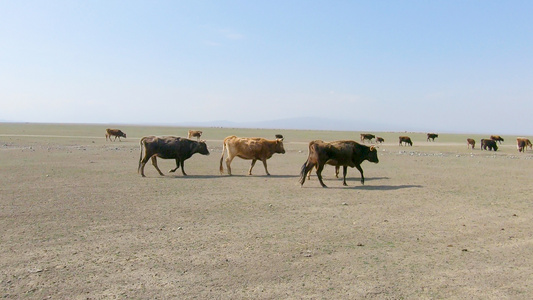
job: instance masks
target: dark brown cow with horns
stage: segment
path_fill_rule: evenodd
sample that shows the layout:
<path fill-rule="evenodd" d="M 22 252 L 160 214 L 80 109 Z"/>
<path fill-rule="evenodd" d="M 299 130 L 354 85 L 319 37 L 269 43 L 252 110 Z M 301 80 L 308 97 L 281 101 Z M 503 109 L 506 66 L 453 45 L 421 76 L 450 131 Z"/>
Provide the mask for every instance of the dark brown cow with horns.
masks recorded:
<path fill-rule="evenodd" d="M 187 176 L 184 170 L 184 161 L 191 157 L 193 154 L 198 153 L 205 155 L 210 155 L 206 143 L 203 141 L 195 141 L 184 138 L 172 136 L 159 137 L 153 136 L 142 137 L 140 141 L 141 152 L 139 162 L 138 170 L 144 178 L 144 167 L 148 160 L 151 159 L 153 165 L 161 176 L 165 176 L 158 167 L 156 158 L 159 157 L 163 159 L 176 159 L 176 168 L 170 170 L 169 172 L 174 172 L 181 166 L 182 175 Z M 144 158 L 143 155 L 143 148 L 144 150 Z"/>
<path fill-rule="evenodd" d="M 222 155 L 220 161 L 220 172 L 222 175 L 224 171 L 223 166 L 224 151 L 227 150 L 226 166 L 228 170 L 228 174 L 232 175 L 230 166 L 232 161 L 236 156 L 248 160 L 252 160 L 248 174 L 252 176 L 252 170 L 257 160 L 262 161 L 267 175 L 270 175 L 267 168 L 267 159 L 271 158 L 276 153 L 284 154 L 285 150 L 283 144 L 283 139 L 269 140 L 262 138 L 241 138 L 234 136 L 229 136 L 224 139 L 223 144 Z"/>
<path fill-rule="evenodd" d="M 120 137 L 122 137 L 126 138 L 126 134 L 120 130 L 119 129 L 114 129 L 108 128 L 107 127 L 105 136 L 107 142 L 108 138 L 110 142 L 113 135 L 115 137 L 113 141 L 116 141 L 117 137 L 119 138 L 119 141 L 121 141 Z"/>
<path fill-rule="evenodd" d="M 346 186 L 347 167 L 355 167 L 360 171 L 361 177 L 361 183 L 364 184 L 364 179 L 363 170 L 361 167 L 361 163 L 365 160 L 376 163 L 378 163 L 377 150 L 374 146 L 370 146 L 362 145 L 354 141 L 344 140 L 340 141 L 328 142 L 317 140 L 309 143 L 309 151 L 307 160 L 303 165 L 301 169 L 300 183 L 303 187 L 307 174 L 311 171 L 313 167 L 318 166 L 316 173 L 322 187 L 326 188 L 327 186 L 323 182 L 321 173 L 326 163 L 331 164 L 335 163 L 334 166 L 343 166 L 343 185 Z"/>

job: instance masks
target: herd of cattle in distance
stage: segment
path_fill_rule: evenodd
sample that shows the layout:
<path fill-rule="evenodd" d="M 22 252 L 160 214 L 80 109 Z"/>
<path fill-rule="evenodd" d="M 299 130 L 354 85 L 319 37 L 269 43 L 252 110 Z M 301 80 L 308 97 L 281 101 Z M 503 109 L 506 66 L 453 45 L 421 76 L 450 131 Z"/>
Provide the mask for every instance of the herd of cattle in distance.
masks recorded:
<path fill-rule="evenodd" d="M 327 142 L 320 140 L 309 141 L 307 160 L 301 168 L 299 181 L 302 187 L 311 172 L 315 167 L 317 176 L 322 187 L 327 187 L 323 182 L 321 173 L 326 164 L 335 166 L 335 173 L 337 178 L 341 165 L 343 168 L 343 185 L 346 186 L 347 167 L 357 168 L 361 176 L 361 184 L 364 184 L 364 177 L 361 163 L 366 160 L 375 163 L 379 162 L 376 147 L 364 145 L 351 140 L 346 140 Z M 164 176 L 157 164 L 157 157 L 164 159 L 175 159 L 176 167 L 168 172 L 174 172 L 181 167 L 182 175 L 187 176 L 184 169 L 184 161 L 196 153 L 206 155 L 210 154 L 205 141 L 201 140 L 202 131 L 189 130 L 187 138 L 168 136 L 161 137 L 155 136 L 147 136 L 140 139 L 140 155 L 138 167 L 138 173 L 145 178 L 144 167 L 149 160 L 161 176 Z M 255 164 L 259 159 L 263 164 L 266 174 L 270 175 L 267 166 L 267 160 L 277 153 L 284 154 L 283 135 L 276 134 L 274 141 L 263 138 L 241 138 L 234 136 L 227 136 L 223 142 L 222 155 L 220 159 L 220 173 L 224 174 L 224 155 L 228 153 L 225 161 L 228 175 L 232 175 L 231 163 L 235 157 L 252 161 L 248 173 L 250 175 Z M 481 150 L 498 150 L 497 142 L 501 143 L 505 140 L 496 134 L 487 139 L 481 139 Z M 108 128 L 105 135 L 107 140 L 114 136 L 114 142 L 122 137 L 126 138 L 126 134 L 121 130 Z M 533 149 L 531 142 L 528 138 L 517 138 L 517 147 L 520 152 L 525 152 L 527 147 Z M 367 140 L 371 142 L 375 139 L 376 143 L 383 143 L 384 139 L 368 133 L 360 134 L 360 140 L 363 144 Z M 399 145 L 413 145 L 411 138 L 407 136 L 399 136 Z M 467 138 L 467 147 L 474 149 L 475 145 L 475 139 Z M 427 141 L 434 141 L 438 134 L 428 132 Z M 190 139 L 196 137 L 196 140 Z"/>

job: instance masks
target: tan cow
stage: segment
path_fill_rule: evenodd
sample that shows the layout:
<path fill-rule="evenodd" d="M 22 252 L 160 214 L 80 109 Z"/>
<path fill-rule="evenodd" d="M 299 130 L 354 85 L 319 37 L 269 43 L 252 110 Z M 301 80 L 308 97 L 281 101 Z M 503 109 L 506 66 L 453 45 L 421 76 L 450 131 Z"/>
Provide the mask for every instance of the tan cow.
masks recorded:
<path fill-rule="evenodd" d="M 241 138 L 234 136 L 229 136 L 224 139 L 223 144 L 222 155 L 220 161 L 220 172 L 222 175 L 224 171 L 223 166 L 224 151 L 227 149 L 226 165 L 228 170 L 228 174 L 232 175 L 230 166 L 232 161 L 236 156 L 248 160 L 252 160 L 248 175 L 252 175 L 252 170 L 257 160 L 262 161 L 267 175 L 270 175 L 267 168 L 267 159 L 271 158 L 276 153 L 284 154 L 285 152 L 282 139 L 270 140 L 262 138 Z"/>
<path fill-rule="evenodd" d="M 475 140 L 470 138 L 467 138 L 467 148 L 470 149 L 470 146 L 473 150 L 475 147 Z"/>
<path fill-rule="evenodd" d="M 498 142 L 499 142 L 501 145 L 504 140 L 501 136 L 497 135 L 492 135 L 491 134 L 490 139 Z"/>
<path fill-rule="evenodd" d="M 533 149 L 533 146 L 530 140 L 526 138 L 520 137 L 518 137 L 517 140 L 517 147 L 519 152 L 525 152 L 528 146 L 529 147 L 531 148 L 529 149 Z"/>
<path fill-rule="evenodd" d="M 202 131 L 194 130 L 189 130 L 188 133 L 188 138 L 191 139 L 192 137 L 196 137 L 199 142 L 199 140 L 203 132 Z"/>
<path fill-rule="evenodd" d="M 111 141 L 111 137 L 114 136 L 114 140 L 115 142 L 118 136 L 119 140 L 120 141 L 121 141 L 120 137 L 122 137 L 126 138 L 126 134 L 120 130 L 118 129 L 112 129 L 108 128 L 107 127 L 105 137 L 106 135 L 106 142 L 109 138 L 109 141 Z"/>

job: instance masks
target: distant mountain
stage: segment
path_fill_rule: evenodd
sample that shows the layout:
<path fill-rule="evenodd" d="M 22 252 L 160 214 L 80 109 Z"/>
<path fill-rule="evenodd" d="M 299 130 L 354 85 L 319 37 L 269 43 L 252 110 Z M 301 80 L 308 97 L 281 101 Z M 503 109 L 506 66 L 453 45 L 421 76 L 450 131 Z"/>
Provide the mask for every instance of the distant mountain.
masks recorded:
<path fill-rule="evenodd" d="M 348 131 L 388 131 L 395 130 L 391 124 L 353 120 L 342 120 L 314 117 L 301 117 L 299 118 L 292 118 L 272 120 L 252 122 L 233 122 L 224 120 L 204 122 L 194 122 L 180 123 L 175 125 L 183 126 L 214 127 L 252 128 L 275 129 L 288 129 L 311 130 L 325 130 Z"/>

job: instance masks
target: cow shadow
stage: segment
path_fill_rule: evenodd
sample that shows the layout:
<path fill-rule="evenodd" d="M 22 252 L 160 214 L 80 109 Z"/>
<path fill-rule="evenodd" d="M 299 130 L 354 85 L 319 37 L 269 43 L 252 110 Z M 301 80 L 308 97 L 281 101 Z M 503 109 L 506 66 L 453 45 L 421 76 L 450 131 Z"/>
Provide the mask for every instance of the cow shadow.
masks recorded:
<path fill-rule="evenodd" d="M 244 175 L 238 174 L 240 175 L 236 175 L 220 174 L 222 175 L 217 174 L 213 175 L 200 175 L 188 174 L 186 177 L 181 174 L 165 174 L 165 176 L 155 175 L 151 176 L 147 176 L 146 178 L 179 179 L 187 179 L 191 180 L 202 179 L 207 179 L 230 178 L 273 178 L 271 179 L 280 178 L 299 178 L 299 175 Z"/>
<path fill-rule="evenodd" d="M 403 189 L 416 188 L 423 188 L 423 186 L 421 185 L 376 185 L 372 186 L 368 185 L 350 186 L 332 186 L 328 185 L 328 188 L 333 189 L 345 189 L 362 190 L 383 191 L 391 191 Z"/>
<path fill-rule="evenodd" d="M 298 178 L 301 176 L 297 175 L 273 175 L 275 174 L 267 175 L 266 174 L 260 175 L 254 175 L 256 174 L 248 175 L 239 174 L 237 175 L 233 174 L 233 175 L 224 174 L 222 175 L 217 175 L 219 176 L 218 177 L 235 178 Z M 217 177 L 217 176 L 213 176 L 216 177 Z"/>

